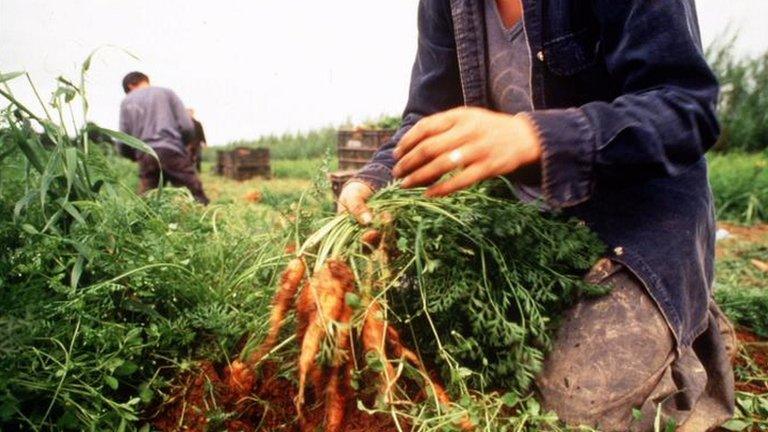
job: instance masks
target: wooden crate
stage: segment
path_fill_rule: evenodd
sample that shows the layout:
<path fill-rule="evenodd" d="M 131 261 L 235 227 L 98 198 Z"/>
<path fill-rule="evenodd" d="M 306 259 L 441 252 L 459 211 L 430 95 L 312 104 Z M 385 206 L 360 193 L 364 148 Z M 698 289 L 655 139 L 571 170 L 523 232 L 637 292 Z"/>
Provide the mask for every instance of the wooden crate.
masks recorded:
<path fill-rule="evenodd" d="M 217 164 L 215 170 L 217 174 L 237 180 L 245 180 L 253 177 L 260 176 L 267 178 L 271 176 L 270 157 L 269 149 L 263 148 L 253 148 L 239 147 L 229 151 L 217 151 Z"/>
<path fill-rule="evenodd" d="M 337 148 L 358 148 L 377 149 L 387 142 L 393 136 L 396 131 L 395 129 L 381 130 L 357 129 L 343 129 L 338 131 L 337 136 Z"/>
<path fill-rule="evenodd" d="M 358 129 L 354 130 L 340 130 L 338 133 L 338 146 L 339 170 L 357 170 L 363 167 L 371 159 L 378 149 L 388 141 L 396 131 L 394 130 L 373 130 Z"/>
<path fill-rule="evenodd" d="M 357 170 L 343 170 L 341 171 L 337 171 L 329 174 L 330 179 L 333 193 L 335 198 L 338 199 L 341 190 L 346 182 L 353 177 Z"/>
<path fill-rule="evenodd" d="M 376 152 L 378 149 L 366 148 L 338 148 L 339 168 L 341 170 L 358 170 L 367 164 Z"/>

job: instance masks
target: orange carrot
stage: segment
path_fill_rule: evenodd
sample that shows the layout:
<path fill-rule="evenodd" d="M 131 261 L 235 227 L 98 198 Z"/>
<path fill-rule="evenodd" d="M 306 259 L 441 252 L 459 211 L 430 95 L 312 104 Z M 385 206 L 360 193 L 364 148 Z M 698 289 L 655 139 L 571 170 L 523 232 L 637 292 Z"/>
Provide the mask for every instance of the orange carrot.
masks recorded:
<path fill-rule="evenodd" d="M 336 335 L 336 347 L 326 391 L 326 432 L 337 432 L 342 430 L 348 393 L 351 389 L 349 382 L 351 377 L 350 370 L 351 370 L 350 335 L 351 330 L 350 324 L 353 313 L 351 307 L 344 302 L 341 314 L 338 320 L 340 326 Z M 342 372 L 342 377 L 338 376 Z"/>
<path fill-rule="evenodd" d="M 383 375 L 381 385 L 381 390 L 387 402 L 390 403 L 394 401 L 392 391 L 396 374 L 392 366 L 387 359 L 385 351 L 385 342 L 386 324 L 383 318 L 383 313 L 379 302 L 375 300 L 371 301 L 364 319 L 361 335 L 363 348 L 366 353 L 374 353 L 382 364 L 383 368 Z"/>
<path fill-rule="evenodd" d="M 341 431 L 344 423 L 347 395 L 349 389 L 347 385 L 348 365 L 336 366 L 332 368 L 326 392 L 326 432 L 337 432 Z M 344 376 L 339 378 L 340 371 Z"/>
<path fill-rule="evenodd" d="M 309 285 L 304 289 L 309 291 L 305 296 L 303 292 L 300 301 L 301 306 L 311 310 L 309 306 L 304 304 L 307 300 L 307 296 L 312 296 L 317 306 L 314 314 L 310 313 L 310 319 L 302 340 L 298 366 L 299 372 L 299 388 L 296 400 L 297 411 L 301 412 L 304 401 L 304 395 L 307 375 L 317 368 L 315 358 L 319 350 L 322 339 L 326 336 L 327 322 L 339 320 L 345 304 L 345 294 L 354 288 L 354 277 L 350 269 L 342 261 L 330 260 L 312 278 Z"/>
<path fill-rule="evenodd" d="M 247 397 L 253 389 L 255 382 L 255 378 L 253 370 L 246 364 L 239 360 L 234 360 L 225 370 L 225 376 L 224 381 L 227 387 L 230 389 L 236 403 Z"/>
<path fill-rule="evenodd" d="M 426 382 L 427 385 L 431 385 L 439 404 L 445 408 L 450 408 L 451 400 L 446 391 L 441 384 L 431 379 L 423 364 L 415 353 L 404 346 L 401 342 L 399 333 L 391 326 L 387 328 L 387 343 L 395 356 L 401 358 L 405 359 L 418 369 Z M 466 415 L 459 422 L 459 426 L 466 431 L 474 429 L 474 426 Z"/>
<path fill-rule="evenodd" d="M 273 305 L 270 317 L 270 326 L 266 338 L 256 353 L 250 357 L 249 361 L 252 365 L 257 362 L 267 354 L 274 346 L 277 341 L 285 316 L 289 309 L 292 301 L 296 294 L 300 283 L 304 276 L 306 266 L 302 259 L 296 258 L 289 262 L 282 274 L 280 286 L 273 300 Z"/>
<path fill-rule="evenodd" d="M 368 229 L 361 235 L 360 240 L 363 244 L 372 250 L 379 246 L 379 243 L 381 239 L 381 234 L 378 230 L 374 229 Z"/>

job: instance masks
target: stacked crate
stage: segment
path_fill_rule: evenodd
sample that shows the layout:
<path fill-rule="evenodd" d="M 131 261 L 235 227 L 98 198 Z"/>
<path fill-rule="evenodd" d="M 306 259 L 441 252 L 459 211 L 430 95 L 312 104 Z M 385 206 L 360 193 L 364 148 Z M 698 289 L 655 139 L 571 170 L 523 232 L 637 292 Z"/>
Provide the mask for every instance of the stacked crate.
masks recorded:
<path fill-rule="evenodd" d="M 217 151 L 217 158 L 216 173 L 223 176 L 238 180 L 244 180 L 259 176 L 267 178 L 271 176 L 270 159 L 270 154 L 269 149 L 263 148 L 253 148 L 239 147 L 229 151 Z"/>
<path fill-rule="evenodd" d="M 345 183 L 351 179 L 356 172 L 355 170 L 346 170 L 344 171 L 337 171 L 329 174 L 330 179 L 333 193 L 335 198 L 337 199 Z"/>
<path fill-rule="evenodd" d="M 364 166 L 373 156 L 380 146 L 386 143 L 394 134 L 396 130 L 373 130 L 357 129 L 355 130 L 340 130 L 338 133 L 338 143 L 337 147 L 339 162 L 339 169 L 343 171 L 350 170 L 358 170 Z"/>
<path fill-rule="evenodd" d="M 355 129 L 353 130 L 339 130 L 337 137 L 338 142 L 337 148 L 339 163 L 339 171 L 334 172 L 329 175 L 334 195 L 337 199 L 343 186 L 357 171 L 368 163 L 380 146 L 386 143 L 394 134 L 397 130 L 379 130 Z"/>

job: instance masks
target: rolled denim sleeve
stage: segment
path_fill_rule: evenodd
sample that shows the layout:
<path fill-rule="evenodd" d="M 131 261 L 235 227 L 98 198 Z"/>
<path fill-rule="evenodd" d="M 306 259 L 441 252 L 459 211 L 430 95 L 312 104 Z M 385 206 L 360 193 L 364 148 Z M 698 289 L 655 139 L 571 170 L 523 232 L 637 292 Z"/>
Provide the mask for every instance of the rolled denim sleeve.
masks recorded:
<path fill-rule="evenodd" d="M 412 126 L 416 124 L 421 118 L 463 105 L 463 101 L 450 4 L 450 0 L 420 0 L 418 10 L 418 47 L 415 61 L 412 69 L 408 102 L 404 111 L 403 120 L 399 129 L 392 138 L 379 149 L 370 162 L 353 177 L 352 181 L 362 181 L 376 190 L 384 186 L 392 180 L 391 170 L 396 161 L 392 153 L 396 145 Z"/>
<path fill-rule="evenodd" d="M 578 108 L 562 110 L 547 110 L 535 111 L 528 114 L 537 126 L 543 144 L 541 161 L 542 183 L 542 191 L 545 201 L 555 208 L 569 207 L 585 201 L 591 196 L 595 180 L 593 170 L 597 150 L 596 131 L 583 110 Z"/>
<path fill-rule="evenodd" d="M 719 131 L 715 110 L 719 86 L 702 53 L 694 7 L 692 0 L 594 0 L 593 4 L 600 29 L 600 44 L 611 82 L 606 84 L 618 89 L 619 96 L 611 101 L 596 101 L 574 108 L 535 111 L 529 114 L 539 130 L 543 145 L 542 168 L 543 193 L 547 203 L 556 208 L 568 207 L 588 200 L 596 185 L 603 183 L 627 181 L 658 176 L 676 176 L 698 162 L 717 139 Z"/>

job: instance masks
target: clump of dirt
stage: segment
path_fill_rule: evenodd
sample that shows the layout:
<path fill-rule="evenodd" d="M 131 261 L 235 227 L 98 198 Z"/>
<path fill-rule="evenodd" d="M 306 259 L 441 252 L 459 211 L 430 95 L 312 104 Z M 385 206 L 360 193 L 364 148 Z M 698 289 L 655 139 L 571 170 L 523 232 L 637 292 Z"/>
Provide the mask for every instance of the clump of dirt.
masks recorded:
<path fill-rule="evenodd" d="M 243 195 L 243 199 L 248 202 L 253 203 L 259 203 L 262 201 L 263 197 L 262 193 L 258 190 L 252 190 Z"/>
<path fill-rule="evenodd" d="M 734 241 L 741 241 L 749 243 L 761 243 L 768 242 L 768 224 L 759 224 L 751 226 L 745 226 L 719 222 L 717 228 L 725 229 L 731 235 L 725 239 L 717 242 L 716 247 L 716 258 L 721 259 L 730 256 L 728 244 Z"/>
<path fill-rule="evenodd" d="M 755 242 L 759 242 L 768 238 L 768 224 L 759 224 L 748 226 L 732 224 L 722 222 L 718 222 L 718 227 L 727 230 L 732 235 L 746 241 Z"/>
<path fill-rule="evenodd" d="M 201 362 L 196 371 L 180 377 L 172 398 L 161 406 L 151 422 L 159 431 L 178 431 L 201 432 L 213 429 L 218 430 L 250 432 L 258 430 L 273 431 L 300 431 L 294 400 L 299 391 L 294 382 L 279 375 L 279 369 L 275 363 L 265 363 L 259 370 L 261 376 L 255 377 L 249 369 L 243 369 L 235 363 L 224 368 L 221 372 L 211 362 Z M 345 408 L 345 432 L 393 432 L 397 430 L 390 417 L 382 414 L 371 415 L 358 409 L 356 398 L 349 398 Z M 305 420 L 310 431 L 323 424 L 325 412 L 320 403 L 306 408 Z"/>

